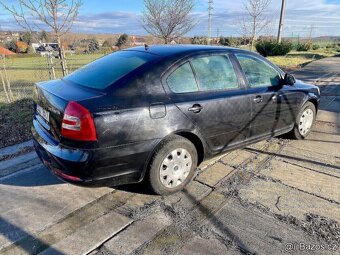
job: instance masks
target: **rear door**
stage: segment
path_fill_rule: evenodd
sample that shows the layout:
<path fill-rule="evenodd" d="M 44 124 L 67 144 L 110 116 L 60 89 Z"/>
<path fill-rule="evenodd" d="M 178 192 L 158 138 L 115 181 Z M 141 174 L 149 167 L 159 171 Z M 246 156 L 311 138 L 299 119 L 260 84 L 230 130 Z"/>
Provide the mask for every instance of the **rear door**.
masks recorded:
<path fill-rule="evenodd" d="M 172 69 L 170 73 L 163 82 L 167 84 L 167 91 L 171 98 L 185 115 L 192 120 L 203 136 L 213 151 L 222 151 L 227 147 L 235 144 L 248 138 L 249 134 L 249 128 L 248 124 L 251 117 L 251 108 L 250 97 L 245 94 L 245 90 L 240 83 L 231 59 L 227 54 L 217 54 L 213 55 L 198 56 L 191 58 Z"/>
<path fill-rule="evenodd" d="M 293 122 L 295 118 L 296 104 L 296 93 L 287 86 L 283 85 L 281 73 L 269 63 L 255 56 L 241 53 L 243 54 L 236 54 L 236 57 L 242 69 L 249 86 L 249 93 L 251 96 L 252 109 L 251 132 L 252 137 L 273 135 L 281 130 L 287 129 Z"/>

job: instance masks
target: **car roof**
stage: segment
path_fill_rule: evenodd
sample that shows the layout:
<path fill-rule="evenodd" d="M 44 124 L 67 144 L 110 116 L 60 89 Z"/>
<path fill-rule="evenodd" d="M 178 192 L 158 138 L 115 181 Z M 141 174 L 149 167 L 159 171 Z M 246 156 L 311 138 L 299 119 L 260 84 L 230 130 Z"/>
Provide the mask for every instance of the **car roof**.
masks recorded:
<path fill-rule="evenodd" d="M 233 48 L 229 47 L 219 46 L 195 45 L 148 45 L 146 46 L 142 46 L 126 49 L 126 51 L 135 51 L 146 52 L 164 57 L 181 54 L 189 54 L 197 52 L 208 51 L 227 51 L 236 50 L 240 51 L 240 49 Z"/>

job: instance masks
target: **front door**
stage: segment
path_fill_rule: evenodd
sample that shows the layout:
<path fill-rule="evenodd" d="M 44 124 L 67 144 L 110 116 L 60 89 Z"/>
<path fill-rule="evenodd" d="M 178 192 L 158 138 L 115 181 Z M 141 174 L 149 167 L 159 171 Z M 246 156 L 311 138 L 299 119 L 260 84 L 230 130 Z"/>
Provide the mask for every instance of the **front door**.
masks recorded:
<path fill-rule="evenodd" d="M 248 82 L 249 90 L 251 97 L 252 110 L 251 137 L 264 136 L 272 136 L 279 132 L 288 128 L 293 124 L 295 117 L 296 96 L 294 92 L 282 84 L 283 80 L 281 74 L 272 65 L 261 59 L 252 55 L 242 54 L 236 54 L 236 57 Z"/>
<path fill-rule="evenodd" d="M 246 90 L 240 87 L 238 78 L 228 55 L 209 55 L 207 56 L 195 57 L 183 64 L 170 74 L 166 82 L 171 91 L 170 96 L 175 103 L 188 118 L 191 119 L 204 137 L 212 151 L 219 152 L 234 144 L 241 142 L 249 137 L 249 121 L 251 117 L 251 109 L 250 96 L 246 94 Z"/>

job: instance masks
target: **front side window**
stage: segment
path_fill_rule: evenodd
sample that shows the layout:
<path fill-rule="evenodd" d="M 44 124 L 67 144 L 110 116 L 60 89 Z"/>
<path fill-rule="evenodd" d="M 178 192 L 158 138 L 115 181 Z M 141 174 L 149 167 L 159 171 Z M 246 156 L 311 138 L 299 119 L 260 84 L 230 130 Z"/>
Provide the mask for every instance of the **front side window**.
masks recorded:
<path fill-rule="evenodd" d="M 192 59 L 192 65 L 195 71 L 200 90 L 204 91 L 219 90 L 234 89 L 238 88 L 238 81 L 237 77 L 230 60 L 227 56 L 217 55 L 219 56 L 211 56 Z"/>
<path fill-rule="evenodd" d="M 281 81 L 281 77 L 279 73 L 271 66 L 263 61 L 255 57 L 247 55 L 237 54 L 236 56 L 247 79 L 251 87 L 261 87 L 276 86 L 280 85 Z"/>
<path fill-rule="evenodd" d="M 104 89 L 111 85 L 117 81 L 148 62 L 155 60 L 156 56 L 147 53 L 134 51 L 118 51 L 97 60 L 81 68 L 69 75 L 64 78 L 65 79 L 80 85 L 87 87 L 98 89 Z"/>
<path fill-rule="evenodd" d="M 189 63 L 185 63 L 175 70 L 167 79 L 167 83 L 172 92 L 177 93 L 184 93 L 197 92 L 198 90 L 197 84 L 191 67 Z"/>

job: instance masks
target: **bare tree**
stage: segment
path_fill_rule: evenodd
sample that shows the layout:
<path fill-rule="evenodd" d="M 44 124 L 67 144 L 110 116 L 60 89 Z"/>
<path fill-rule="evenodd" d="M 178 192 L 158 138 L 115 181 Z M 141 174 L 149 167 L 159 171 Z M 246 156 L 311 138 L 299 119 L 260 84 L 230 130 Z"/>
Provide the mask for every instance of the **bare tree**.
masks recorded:
<path fill-rule="evenodd" d="M 14 97 L 12 92 L 10 80 L 7 72 L 6 65 L 6 60 L 5 55 L 0 55 L 1 66 L 0 71 L 0 79 L 2 83 L 3 87 L 8 103 L 10 103 L 14 101 Z"/>
<path fill-rule="evenodd" d="M 246 0 L 244 3 L 244 8 L 248 14 L 243 18 L 241 22 L 241 32 L 244 36 L 249 38 L 251 43 L 251 50 L 253 50 L 256 41 L 258 36 L 263 30 L 269 26 L 270 20 L 265 16 L 265 12 L 270 4 L 272 0 Z"/>
<path fill-rule="evenodd" d="M 70 31 L 82 5 L 82 0 L 18 0 L 18 4 L 17 7 L 6 5 L 3 0 L 0 0 L 0 4 L 8 11 L 12 14 L 17 23 L 23 28 L 32 32 L 35 30 L 41 30 L 47 26 L 54 34 L 58 43 L 59 49 L 59 55 L 61 62 L 62 70 L 64 77 L 68 73 L 66 61 L 61 41 L 61 37 Z"/>
<path fill-rule="evenodd" d="M 193 11 L 195 0 L 144 0 L 145 8 L 143 12 L 142 23 L 145 30 L 152 35 L 159 38 L 163 39 L 165 44 L 171 43 L 171 40 L 176 39 L 180 37 L 190 31 L 196 24 L 195 19 L 189 14 Z"/>

